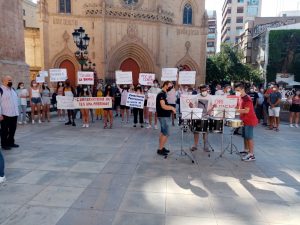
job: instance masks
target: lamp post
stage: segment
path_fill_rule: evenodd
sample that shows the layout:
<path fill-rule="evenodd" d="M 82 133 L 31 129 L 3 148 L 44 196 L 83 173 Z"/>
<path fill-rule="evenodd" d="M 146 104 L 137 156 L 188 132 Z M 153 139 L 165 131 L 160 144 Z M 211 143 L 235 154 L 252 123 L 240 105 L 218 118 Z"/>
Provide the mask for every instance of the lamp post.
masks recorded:
<path fill-rule="evenodd" d="M 89 45 L 90 37 L 88 37 L 88 34 L 86 34 L 84 29 L 81 27 L 78 28 L 80 29 L 75 29 L 73 33 L 72 34 L 74 42 L 76 45 L 78 49 L 75 53 L 75 56 L 81 67 L 82 72 L 84 69 L 84 65 L 87 65 L 88 57 L 88 53 L 87 49 Z"/>

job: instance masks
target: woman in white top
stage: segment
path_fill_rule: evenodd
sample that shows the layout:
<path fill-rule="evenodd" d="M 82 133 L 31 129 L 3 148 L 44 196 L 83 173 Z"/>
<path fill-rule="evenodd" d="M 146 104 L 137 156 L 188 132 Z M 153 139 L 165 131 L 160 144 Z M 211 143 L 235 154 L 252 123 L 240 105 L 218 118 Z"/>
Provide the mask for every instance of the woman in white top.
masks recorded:
<path fill-rule="evenodd" d="M 157 122 L 157 117 L 156 108 L 149 108 L 149 126 L 148 124 L 147 128 L 152 128 L 152 116 L 153 112 L 155 114 L 154 123 L 154 128 L 157 129 L 158 129 Z M 161 88 L 160 90 L 158 80 L 154 80 L 153 83 L 153 85 L 148 92 L 149 93 L 154 94 L 158 95 L 157 94 L 161 92 Z"/>
<path fill-rule="evenodd" d="M 27 98 L 29 95 L 28 91 L 29 90 L 25 89 L 23 81 L 22 83 L 21 81 L 18 85 L 16 92 L 17 92 L 19 100 L 19 124 L 27 124 L 26 119 L 27 99 Z"/>
<path fill-rule="evenodd" d="M 30 99 L 31 111 L 32 124 L 36 123 L 35 122 L 35 118 L 34 120 L 35 114 L 35 109 L 37 109 L 38 121 L 40 124 L 41 122 L 41 102 L 42 104 L 41 97 L 41 92 L 39 86 L 36 81 L 37 80 L 32 80 L 31 83 L 31 88 L 29 94 Z"/>
<path fill-rule="evenodd" d="M 129 92 L 130 92 L 130 88 L 129 85 L 123 85 L 123 87 L 117 86 L 121 94 L 121 101 L 120 106 L 122 119 L 122 123 L 125 122 L 125 112 L 126 114 L 126 120 L 128 124 L 129 122 L 129 111 L 130 107 L 126 106 L 127 97 Z"/>

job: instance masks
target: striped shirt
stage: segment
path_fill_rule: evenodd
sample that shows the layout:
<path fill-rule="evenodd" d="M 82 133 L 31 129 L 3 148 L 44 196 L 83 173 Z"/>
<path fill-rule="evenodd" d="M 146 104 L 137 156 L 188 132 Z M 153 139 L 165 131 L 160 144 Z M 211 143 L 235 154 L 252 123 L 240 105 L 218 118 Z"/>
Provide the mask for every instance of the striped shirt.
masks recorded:
<path fill-rule="evenodd" d="M 3 89 L 3 94 L 1 95 L 0 93 L 0 115 L 2 115 L 10 117 L 18 116 L 19 115 L 18 104 L 18 97 L 16 92 L 14 89 L 1 85 L 2 91 Z"/>

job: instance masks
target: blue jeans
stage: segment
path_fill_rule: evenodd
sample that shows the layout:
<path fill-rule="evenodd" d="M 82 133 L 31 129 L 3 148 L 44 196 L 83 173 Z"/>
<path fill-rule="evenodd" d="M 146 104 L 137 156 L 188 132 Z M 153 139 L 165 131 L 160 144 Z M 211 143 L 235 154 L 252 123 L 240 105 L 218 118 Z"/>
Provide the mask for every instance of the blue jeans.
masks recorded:
<path fill-rule="evenodd" d="M 158 117 L 158 119 L 160 123 L 161 128 L 161 132 L 163 135 L 168 137 L 169 135 L 169 127 L 167 121 L 168 118 L 166 117 Z"/>
<path fill-rule="evenodd" d="M 242 130 L 242 136 L 244 139 L 251 140 L 253 139 L 253 133 L 254 127 L 252 126 L 244 126 Z"/>
<path fill-rule="evenodd" d="M 19 105 L 19 122 L 25 122 L 26 120 L 26 112 L 27 106 L 25 105 Z"/>
<path fill-rule="evenodd" d="M 5 163 L 4 162 L 4 158 L 0 149 L 0 177 L 3 177 L 4 175 L 4 169 Z"/>

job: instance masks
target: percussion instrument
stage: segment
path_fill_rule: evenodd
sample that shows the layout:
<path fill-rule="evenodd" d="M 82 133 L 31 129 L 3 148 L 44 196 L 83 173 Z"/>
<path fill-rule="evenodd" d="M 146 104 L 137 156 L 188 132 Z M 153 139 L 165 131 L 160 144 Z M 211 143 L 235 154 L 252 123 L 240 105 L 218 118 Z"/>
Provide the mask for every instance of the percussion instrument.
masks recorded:
<path fill-rule="evenodd" d="M 213 133 L 222 133 L 223 131 L 223 119 L 219 118 L 215 118 L 213 117 L 209 119 L 209 131 Z"/>
<path fill-rule="evenodd" d="M 203 119 L 196 120 L 192 120 L 191 129 L 192 132 L 204 132 L 204 133 L 208 132 L 209 128 L 209 120 L 206 118 L 201 118 Z"/>
<path fill-rule="evenodd" d="M 238 128 L 243 126 L 243 121 L 239 119 L 230 119 L 226 121 L 226 125 L 233 128 Z"/>

